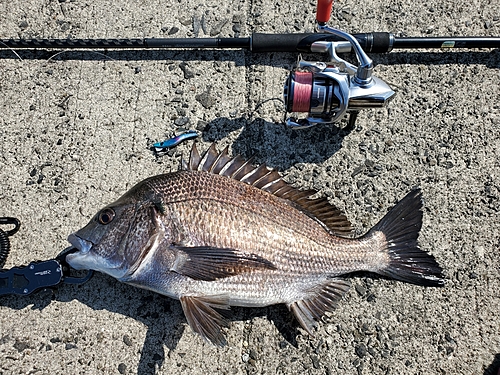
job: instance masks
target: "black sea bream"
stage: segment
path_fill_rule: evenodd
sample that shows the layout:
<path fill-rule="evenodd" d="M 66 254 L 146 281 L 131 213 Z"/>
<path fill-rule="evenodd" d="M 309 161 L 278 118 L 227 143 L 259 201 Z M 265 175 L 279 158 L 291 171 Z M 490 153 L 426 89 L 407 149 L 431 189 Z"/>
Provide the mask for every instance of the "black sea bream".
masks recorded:
<path fill-rule="evenodd" d="M 348 238 L 352 228 L 345 216 L 324 198 L 309 198 L 317 192 L 313 190 L 301 191 L 284 182 L 278 172 L 264 166 L 254 167 L 239 156 L 230 158 L 226 149 L 219 154 L 213 146 L 201 157 L 194 145 L 188 163 L 183 163 L 184 170 L 148 178 L 135 186 L 118 200 L 99 211 L 89 224 L 69 237 L 69 241 L 78 251 L 67 256 L 68 263 L 75 269 L 93 269 L 110 275 L 123 282 L 179 299 L 189 324 L 194 331 L 215 345 L 225 345 L 225 338 L 222 328 L 226 321 L 220 312 L 232 306 L 254 307 L 284 304 L 292 311 L 302 327 L 311 335 L 317 322 L 327 312 L 332 311 L 349 288 L 349 282 L 341 276 L 356 271 L 369 271 L 403 281 L 426 286 L 443 286 L 442 271 L 433 256 L 420 249 L 416 241 L 422 224 L 422 203 L 420 190 L 411 191 L 376 225 L 365 235 L 356 239 Z"/>

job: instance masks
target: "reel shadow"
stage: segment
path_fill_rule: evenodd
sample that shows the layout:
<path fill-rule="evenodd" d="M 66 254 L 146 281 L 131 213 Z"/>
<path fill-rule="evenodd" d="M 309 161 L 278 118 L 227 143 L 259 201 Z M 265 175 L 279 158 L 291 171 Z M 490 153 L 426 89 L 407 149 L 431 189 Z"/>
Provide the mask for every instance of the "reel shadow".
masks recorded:
<path fill-rule="evenodd" d="M 343 139 L 354 130 L 346 128 L 341 128 L 336 125 L 319 125 L 306 129 L 294 130 L 282 124 L 271 123 L 262 119 L 249 120 L 243 117 L 235 119 L 221 118 L 213 120 L 205 126 L 202 132 L 202 139 L 207 142 L 217 142 L 223 140 L 231 133 L 237 130 L 243 129 L 232 144 L 233 155 L 240 154 L 246 159 L 255 156 L 255 163 L 260 164 L 266 163 L 268 166 L 282 171 L 288 169 L 298 163 L 321 163 L 328 159 L 338 151 L 342 146 Z"/>

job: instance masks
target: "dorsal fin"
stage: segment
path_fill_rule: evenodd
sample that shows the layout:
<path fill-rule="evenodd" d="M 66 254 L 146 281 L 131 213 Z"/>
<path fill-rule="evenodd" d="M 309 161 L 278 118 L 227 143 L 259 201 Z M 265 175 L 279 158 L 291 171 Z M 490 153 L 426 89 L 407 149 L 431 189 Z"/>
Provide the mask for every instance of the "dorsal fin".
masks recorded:
<path fill-rule="evenodd" d="M 320 223 L 330 233 L 343 236 L 348 235 L 352 230 L 351 224 L 343 213 L 328 202 L 327 198 L 309 198 L 318 192 L 312 189 L 306 190 L 300 190 L 286 183 L 277 171 L 263 164 L 255 168 L 251 163 L 252 159 L 247 161 L 239 155 L 231 158 L 228 154 L 228 146 L 220 154 L 213 143 L 201 157 L 194 142 L 188 163 L 182 163 L 185 169 L 193 171 L 203 171 L 228 177 L 248 184 L 291 202 L 295 207 Z"/>

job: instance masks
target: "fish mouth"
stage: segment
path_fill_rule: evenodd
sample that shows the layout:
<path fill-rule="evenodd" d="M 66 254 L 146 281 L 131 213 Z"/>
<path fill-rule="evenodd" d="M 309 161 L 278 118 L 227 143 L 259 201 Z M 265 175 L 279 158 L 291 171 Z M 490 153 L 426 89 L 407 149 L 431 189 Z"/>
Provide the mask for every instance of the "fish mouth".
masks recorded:
<path fill-rule="evenodd" d="M 93 243 L 82 238 L 73 233 L 68 237 L 68 241 L 71 243 L 72 247 L 78 251 L 71 252 L 66 255 L 65 259 L 68 264 L 73 268 L 78 270 L 87 269 L 95 269 L 94 258 L 91 256 L 90 251 L 93 245 Z"/>
<path fill-rule="evenodd" d="M 93 245 L 93 243 L 82 238 L 73 233 L 73 234 L 69 235 L 68 240 L 74 248 L 78 249 L 78 250 L 81 254 L 85 254 L 89 252 Z"/>

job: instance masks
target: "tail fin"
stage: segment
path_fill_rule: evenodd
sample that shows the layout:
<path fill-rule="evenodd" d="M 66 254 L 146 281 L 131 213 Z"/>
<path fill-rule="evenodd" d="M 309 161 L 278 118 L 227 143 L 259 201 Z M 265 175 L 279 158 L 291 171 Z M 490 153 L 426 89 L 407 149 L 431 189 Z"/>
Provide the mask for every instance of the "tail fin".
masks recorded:
<path fill-rule="evenodd" d="M 444 282 L 442 273 L 442 269 L 438 264 L 433 256 L 420 249 L 418 245 L 417 240 L 422 224 L 422 197 L 420 189 L 415 189 L 407 195 L 393 208 L 384 217 L 370 232 L 380 231 L 384 234 L 387 242 L 387 251 L 390 258 L 389 263 L 385 269 L 377 271 L 380 274 L 402 281 L 425 286 L 443 286 Z"/>

